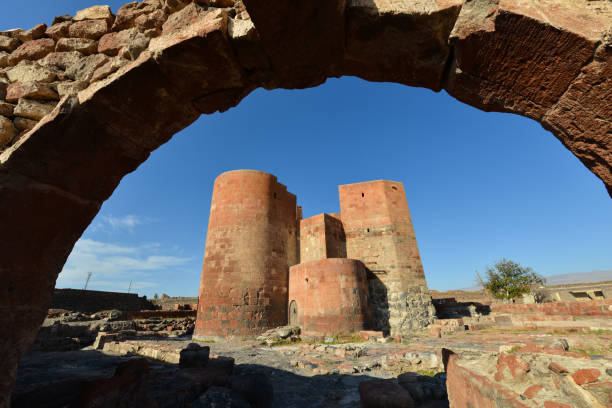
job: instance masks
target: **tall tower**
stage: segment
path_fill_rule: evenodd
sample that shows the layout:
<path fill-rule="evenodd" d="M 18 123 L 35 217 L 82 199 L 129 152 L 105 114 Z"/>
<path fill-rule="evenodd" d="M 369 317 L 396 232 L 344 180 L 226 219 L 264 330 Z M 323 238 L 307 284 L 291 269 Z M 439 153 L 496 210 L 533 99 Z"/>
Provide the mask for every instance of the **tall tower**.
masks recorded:
<path fill-rule="evenodd" d="M 371 311 L 374 328 L 389 332 L 393 335 L 424 327 L 433 322 L 435 316 L 435 312 L 426 282 L 409 211 L 403 184 L 399 182 L 381 180 L 339 186 L 341 217 L 345 232 L 347 257 L 362 261 L 368 269 Z"/>
<path fill-rule="evenodd" d="M 213 193 L 199 294 L 199 303 L 194 337 L 237 335 L 243 336 L 261 334 L 264 330 L 287 324 L 288 282 L 288 268 L 298 262 L 296 197 L 287 191 L 285 186 L 277 182 L 277 177 L 264 172 L 249 170 L 237 170 L 221 174 L 214 183 Z"/>

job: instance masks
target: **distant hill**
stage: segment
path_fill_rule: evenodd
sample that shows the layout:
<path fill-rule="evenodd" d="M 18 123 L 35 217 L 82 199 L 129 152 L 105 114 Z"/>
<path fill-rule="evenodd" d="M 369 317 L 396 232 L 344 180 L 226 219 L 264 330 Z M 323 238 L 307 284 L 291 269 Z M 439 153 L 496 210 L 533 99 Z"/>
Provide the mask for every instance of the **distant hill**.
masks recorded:
<path fill-rule="evenodd" d="M 562 274 L 543 276 L 546 280 L 546 286 L 552 286 L 572 284 L 587 283 L 608 281 L 612 281 L 612 270 L 604 270 L 602 271 L 595 271 L 579 273 Z M 469 291 L 477 291 L 481 290 L 481 286 L 473 286 L 460 290 Z"/>

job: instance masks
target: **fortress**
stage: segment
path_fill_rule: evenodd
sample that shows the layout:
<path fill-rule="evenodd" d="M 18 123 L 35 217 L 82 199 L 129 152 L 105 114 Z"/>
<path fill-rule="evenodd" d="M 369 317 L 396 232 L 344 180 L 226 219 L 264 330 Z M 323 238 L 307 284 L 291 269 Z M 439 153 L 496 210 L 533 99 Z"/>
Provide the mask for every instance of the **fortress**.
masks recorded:
<path fill-rule="evenodd" d="M 426 282 L 402 182 L 382 180 L 339 186 L 341 214 L 320 214 L 303 220 L 295 196 L 271 174 L 250 170 L 237 170 L 221 174 L 215 181 L 213 192 L 200 288 L 195 337 L 238 335 L 257 335 L 268 329 L 287 324 L 300 325 L 305 334 L 326 335 L 370 329 L 380 330 L 392 335 L 406 333 L 429 325 L 436 316 Z"/>

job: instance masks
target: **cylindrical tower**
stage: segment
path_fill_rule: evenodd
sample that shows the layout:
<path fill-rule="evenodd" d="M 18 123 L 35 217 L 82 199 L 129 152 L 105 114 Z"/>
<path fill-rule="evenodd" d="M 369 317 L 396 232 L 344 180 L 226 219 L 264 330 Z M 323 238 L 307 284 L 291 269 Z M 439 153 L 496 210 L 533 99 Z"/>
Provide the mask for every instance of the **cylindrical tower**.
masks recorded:
<path fill-rule="evenodd" d="M 223 173 L 215 180 L 200 284 L 198 312 L 194 337 L 238 335 L 255 335 L 267 330 L 287 323 L 288 268 L 297 262 L 297 228 L 296 197 L 287 191 L 285 186 L 277 182 L 277 177 L 264 172 L 249 170 L 238 170 Z"/>
<path fill-rule="evenodd" d="M 291 267 L 290 272 L 289 295 L 289 324 L 301 326 L 303 333 L 307 335 L 329 335 L 341 333 L 347 334 L 369 329 L 370 321 L 370 314 L 368 298 L 368 283 L 364 264 L 357 260 L 342 258 L 329 258 L 304 263 Z"/>

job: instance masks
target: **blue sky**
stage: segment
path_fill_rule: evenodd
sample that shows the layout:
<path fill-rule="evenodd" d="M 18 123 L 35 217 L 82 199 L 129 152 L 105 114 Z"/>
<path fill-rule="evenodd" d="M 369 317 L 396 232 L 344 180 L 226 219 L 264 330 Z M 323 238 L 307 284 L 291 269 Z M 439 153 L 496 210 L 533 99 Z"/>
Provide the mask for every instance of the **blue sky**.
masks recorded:
<path fill-rule="evenodd" d="M 510 258 L 544 275 L 609 270 L 612 280 L 612 203 L 601 181 L 588 171 L 558 140 L 534 121 L 514 115 L 482 112 L 457 101 L 445 93 L 384 83 L 371 83 L 355 78 L 332 79 L 317 88 L 295 91 L 255 91 L 237 107 L 225 113 L 204 116 L 152 154 L 149 160 L 125 178 L 78 243 L 57 281 L 57 287 L 82 287 L 88 271 L 93 272 L 90 289 L 126 291 L 132 281 L 132 290 L 142 294 L 197 295 L 213 181 L 220 172 L 247 167 L 272 173 L 297 196 L 306 216 L 339 211 L 337 185 L 377 179 L 393 179 L 404 183 L 429 287 L 442 290 L 473 286 L 475 269 L 481 271 L 500 257 Z M 0 19 L 0 29 L 28 28 L 43 21 L 49 24 L 55 14 L 73 13 L 93 3 L 75 0 L 55 2 L 23 0 L 5 4 Z M 124 2 L 111 1 L 114 12 Z"/>

